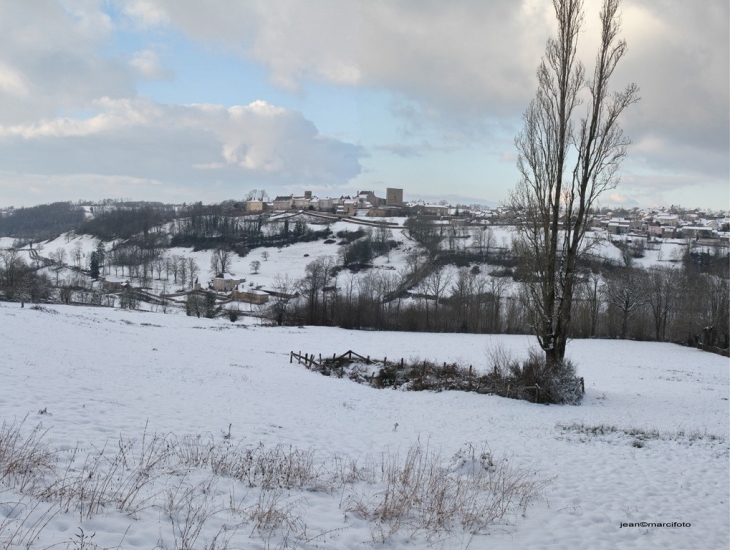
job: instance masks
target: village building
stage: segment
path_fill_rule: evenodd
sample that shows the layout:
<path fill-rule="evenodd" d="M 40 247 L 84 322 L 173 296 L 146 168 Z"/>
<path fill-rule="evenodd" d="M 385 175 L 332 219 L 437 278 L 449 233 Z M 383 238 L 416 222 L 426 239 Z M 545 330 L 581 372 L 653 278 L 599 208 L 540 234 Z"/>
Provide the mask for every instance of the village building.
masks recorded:
<path fill-rule="evenodd" d="M 340 215 L 349 216 L 355 216 L 357 213 L 357 201 L 353 199 L 348 198 L 346 199 L 342 199 L 340 204 L 337 206 L 336 213 Z"/>
<path fill-rule="evenodd" d="M 672 226 L 677 226 L 679 223 L 679 216 L 675 214 L 663 214 L 655 216 L 655 220 L 656 222 L 663 226 L 671 225 Z"/>
<path fill-rule="evenodd" d="M 269 301 L 269 294 L 257 288 L 245 288 L 242 284 L 232 291 L 232 298 L 237 301 L 258 305 L 266 303 Z"/>
<path fill-rule="evenodd" d="M 396 217 L 401 215 L 402 211 L 401 207 L 393 206 L 380 206 L 368 208 L 367 217 Z"/>
<path fill-rule="evenodd" d="M 107 291 L 120 290 L 129 285 L 129 281 L 126 279 L 116 277 L 109 275 L 102 280 L 102 288 Z"/>
<path fill-rule="evenodd" d="M 402 207 L 404 203 L 403 202 L 403 189 L 393 188 L 386 188 L 386 195 L 385 204 L 388 206 Z"/>
<path fill-rule="evenodd" d="M 311 192 L 305 192 L 305 196 L 298 196 L 292 198 L 292 208 L 300 210 L 308 210 L 310 205 L 311 197 Z"/>
<path fill-rule="evenodd" d="M 330 198 L 314 198 L 313 201 L 317 201 L 316 206 L 313 208 L 316 210 L 325 212 L 334 210 L 334 199 Z"/>
<path fill-rule="evenodd" d="M 628 234 L 631 228 L 631 221 L 623 218 L 612 218 L 604 222 L 606 229 L 609 234 L 616 235 L 621 235 Z"/>
<path fill-rule="evenodd" d="M 713 234 L 713 230 L 712 227 L 702 226 L 686 226 L 681 228 L 681 234 L 683 238 L 706 239 L 712 238 Z"/>
<path fill-rule="evenodd" d="M 229 273 L 220 273 L 213 279 L 212 284 L 213 289 L 219 292 L 229 292 L 233 290 L 237 285 L 245 281 L 245 279 L 240 279 L 235 277 Z"/>
<path fill-rule="evenodd" d="M 655 224 L 651 224 L 647 226 L 647 232 L 649 236 L 656 237 L 661 237 L 663 234 L 663 228 L 660 226 Z"/>
<path fill-rule="evenodd" d="M 273 209 L 278 210 L 288 210 L 292 208 L 293 202 L 293 194 L 288 196 L 278 196 L 272 201 L 272 205 Z"/>
<path fill-rule="evenodd" d="M 431 215 L 443 216 L 448 215 L 450 206 L 445 205 L 426 204 L 421 207 L 421 210 L 424 214 Z"/>
<path fill-rule="evenodd" d="M 250 200 L 246 202 L 246 212 L 262 212 L 266 210 L 267 205 L 264 201 L 256 200 Z"/>

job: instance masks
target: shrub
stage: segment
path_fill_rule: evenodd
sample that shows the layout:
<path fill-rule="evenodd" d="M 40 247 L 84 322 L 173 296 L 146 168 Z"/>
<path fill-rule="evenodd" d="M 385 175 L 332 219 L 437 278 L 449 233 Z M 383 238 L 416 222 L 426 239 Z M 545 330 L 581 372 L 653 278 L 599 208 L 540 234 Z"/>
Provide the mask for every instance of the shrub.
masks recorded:
<path fill-rule="evenodd" d="M 578 404 L 582 398 L 582 380 L 576 376 L 576 369 L 572 361 L 566 360 L 551 366 L 546 361 L 544 356 L 536 350 L 530 350 L 528 358 L 521 363 L 500 353 L 493 357 L 494 363 L 494 377 L 503 384 L 508 383 L 508 394 L 511 388 L 518 398 L 546 404 Z"/>
<path fill-rule="evenodd" d="M 328 376 L 347 377 L 356 382 L 378 388 L 400 388 L 411 391 L 442 391 L 455 390 L 497 395 L 545 404 L 579 404 L 583 394 L 583 379 L 576 376 L 575 366 L 569 361 L 564 361 L 553 367 L 548 367 L 543 356 L 536 351 L 531 351 L 527 360 L 521 363 L 500 350 L 492 354 L 493 369 L 487 374 L 480 374 L 470 366 L 453 363 L 437 364 L 428 360 L 412 359 L 408 362 L 385 364 L 375 371 L 361 360 L 350 360 L 344 357 L 334 359 L 325 359 L 320 363 L 312 363 L 306 367 Z"/>

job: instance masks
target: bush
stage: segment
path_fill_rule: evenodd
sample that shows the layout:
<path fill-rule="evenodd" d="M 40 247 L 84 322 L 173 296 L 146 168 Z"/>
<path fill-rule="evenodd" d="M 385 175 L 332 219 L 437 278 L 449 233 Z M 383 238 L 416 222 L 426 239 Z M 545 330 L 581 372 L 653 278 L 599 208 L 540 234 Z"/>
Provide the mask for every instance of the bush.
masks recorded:
<path fill-rule="evenodd" d="M 549 368 L 541 353 L 532 350 L 527 360 L 521 363 L 500 350 L 492 354 L 493 369 L 487 374 L 480 374 L 470 366 L 453 363 L 437 364 L 428 360 L 412 359 L 408 362 L 385 364 L 374 372 L 370 363 L 366 364 L 361 360 L 344 358 L 324 359 L 320 364 L 316 362 L 306 366 L 327 376 L 347 377 L 356 382 L 381 389 L 388 388 L 416 391 L 465 391 L 486 394 L 492 394 L 544 404 L 579 404 L 583 394 L 583 379 L 576 376 L 575 366 L 567 360 Z"/>
<path fill-rule="evenodd" d="M 576 369 L 572 361 L 566 360 L 552 366 L 548 365 L 543 354 L 535 350 L 530 350 L 528 358 L 521 363 L 508 357 L 502 353 L 498 353 L 494 358 L 494 378 L 508 385 L 518 398 L 546 404 L 578 404 L 582 399 L 583 379 L 576 377 Z"/>

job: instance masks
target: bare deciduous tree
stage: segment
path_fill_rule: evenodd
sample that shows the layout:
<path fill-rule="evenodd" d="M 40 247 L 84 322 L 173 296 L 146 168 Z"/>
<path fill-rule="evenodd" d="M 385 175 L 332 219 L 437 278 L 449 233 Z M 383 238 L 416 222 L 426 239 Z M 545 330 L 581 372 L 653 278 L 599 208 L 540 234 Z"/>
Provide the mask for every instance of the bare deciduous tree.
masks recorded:
<path fill-rule="evenodd" d="M 335 260 L 331 257 L 327 256 L 318 258 L 305 266 L 305 276 L 299 283 L 300 290 L 305 299 L 307 306 L 307 323 L 314 324 L 318 319 L 325 318 L 327 303 L 324 294 L 324 290 L 329 284 L 332 278 L 332 270 L 336 264 Z"/>
<path fill-rule="evenodd" d="M 272 282 L 272 286 L 277 294 L 276 299 L 273 303 L 272 308 L 272 312 L 279 327 L 283 324 L 288 305 L 298 283 L 287 274 L 283 275 L 277 273 Z"/>
<path fill-rule="evenodd" d="M 438 309 L 444 293 L 452 281 L 451 273 L 441 266 L 436 266 L 424 280 L 424 286 L 426 291 L 434 300 L 434 315 L 438 320 Z M 427 328 L 429 325 L 429 320 L 428 300 L 426 300 L 426 318 Z"/>
<path fill-rule="evenodd" d="M 188 269 L 187 262 L 185 257 L 180 256 L 178 259 L 179 263 L 178 271 L 179 273 L 181 285 L 184 287 L 188 279 Z"/>
<path fill-rule="evenodd" d="M 621 323 L 620 338 L 626 338 L 628 330 L 628 321 L 631 316 L 648 302 L 647 279 L 645 272 L 641 269 L 621 268 L 613 272 L 607 279 L 605 287 L 606 301 L 621 312 Z"/>
<path fill-rule="evenodd" d="M 72 256 L 74 260 L 76 268 L 81 268 L 81 263 L 83 256 L 83 247 L 81 243 L 77 242 L 74 246 L 72 252 Z"/>
<path fill-rule="evenodd" d="M 655 337 L 657 341 L 664 340 L 666 336 L 667 323 L 675 309 L 677 304 L 677 299 L 681 292 L 681 274 L 678 270 L 671 268 L 654 267 L 649 272 L 647 294 L 648 302 L 653 316 L 655 332 Z"/>
<path fill-rule="evenodd" d="M 229 250 L 221 249 L 217 249 L 212 252 L 210 267 L 214 275 L 220 274 L 228 271 L 232 260 L 231 252 Z"/>
<path fill-rule="evenodd" d="M 524 128 L 515 141 L 519 152 L 518 163 L 521 179 L 512 194 L 510 202 L 514 210 L 523 217 L 517 241 L 518 251 L 525 260 L 532 275 L 527 287 L 534 311 L 535 333 L 550 365 L 563 361 L 569 331 L 577 261 L 586 250 L 585 234 L 589 226 L 591 209 L 603 192 L 616 186 L 618 182 L 617 172 L 629 142 L 618 124 L 619 115 L 630 105 L 638 100 L 638 89 L 633 83 L 620 92 L 609 92 L 609 83 L 617 64 L 626 52 L 626 42 L 617 38 L 620 27 L 619 0 L 605 0 L 600 14 L 601 36 L 593 77 L 587 80 L 583 66 L 577 59 L 577 43 L 584 17 L 582 0 L 553 0 L 558 26 L 558 36 L 548 41 L 545 55 L 537 71 L 538 85 L 536 96 L 524 114 Z M 587 112 L 575 125 L 574 117 L 584 91 L 587 98 Z"/>
<path fill-rule="evenodd" d="M 193 288 L 198 274 L 200 270 L 199 266 L 194 258 L 190 257 L 191 258 L 187 258 L 187 265 L 188 275 L 191 287 Z"/>

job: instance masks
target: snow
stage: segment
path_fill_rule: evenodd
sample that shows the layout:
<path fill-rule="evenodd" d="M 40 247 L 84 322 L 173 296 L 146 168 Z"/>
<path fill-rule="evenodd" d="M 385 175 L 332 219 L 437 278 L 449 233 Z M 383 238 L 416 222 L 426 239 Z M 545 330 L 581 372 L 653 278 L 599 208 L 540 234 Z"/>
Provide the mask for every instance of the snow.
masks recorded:
<path fill-rule="evenodd" d="M 534 340 L 528 337 L 352 331 L 322 327 L 267 327 L 214 320 L 102 308 L 48 306 L 44 312 L 0 302 L 0 324 L 3 340 L 0 422 L 27 418 L 24 429 L 43 421 L 47 441 L 66 465 L 77 445 L 80 452 L 115 444 L 120 435 L 140 439 L 143 434 L 209 434 L 220 443 L 231 424 L 230 443 L 250 448 L 281 444 L 315 452 L 316 456 L 346 455 L 357 459 L 404 451 L 419 440 L 440 451 L 446 462 L 467 443 L 486 444 L 493 453 L 550 481 L 539 500 L 486 535 L 471 536 L 457 531 L 435 542 L 421 534 L 400 533 L 376 547 L 497 548 L 727 548 L 730 542 L 728 516 L 730 512 L 728 358 L 670 344 L 603 340 L 574 340 L 568 352 L 586 382 L 586 396 L 581 406 L 544 406 L 496 397 L 457 392 L 432 393 L 378 390 L 343 379 L 325 377 L 289 361 L 289 352 L 339 354 L 349 349 L 374 357 L 459 361 L 486 369 L 488 353 L 500 347 L 522 356 Z M 68 544 L 80 527 L 102 547 L 173 548 L 171 525 L 159 506 L 151 506 L 133 516 L 109 509 L 82 521 L 78 512 L 60 513 L 52 518 L 33 547 Z M 328 532 L 299 548 L 372 548 L 371 524 L 339 508 L 346 495 L 294 490 L 282 497 L 295 505 L 311 536 Z M 208 497 L 218 512 L 205 523 L 199 541 L 209 541 L 224 524 L 241 520 L 228 510 L 232 495 L 254 499 L 257 492 L 227 478 L 217 478 Z M 262 541 L 248 524 L 232 534 L 231 548 L 273 548 L 285 544 L 282 532 Z M 621 522 L 691 522 L 688 528 L 620 528 Z M 203 481 L 202 471 L 168 475 L 167 484 Z M 0 504 L 20 498 L 14 490 L 0 487 Z"/>

